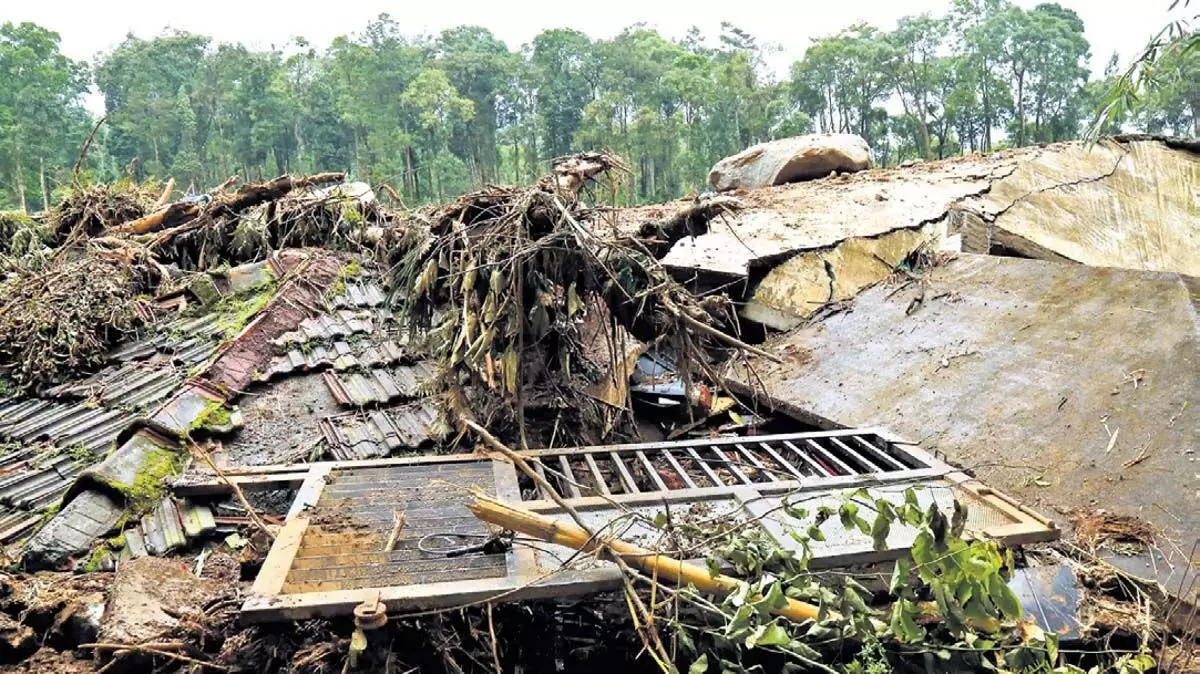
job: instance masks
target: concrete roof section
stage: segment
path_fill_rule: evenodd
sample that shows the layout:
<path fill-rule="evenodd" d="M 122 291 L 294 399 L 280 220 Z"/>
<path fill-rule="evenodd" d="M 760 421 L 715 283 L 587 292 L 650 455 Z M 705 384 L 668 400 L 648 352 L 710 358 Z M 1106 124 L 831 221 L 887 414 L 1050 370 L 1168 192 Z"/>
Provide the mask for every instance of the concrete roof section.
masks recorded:
<path fill-rule="evenodd" d="M 955 209 L 964 217 L 954 219 L 964 236 L 964 250 L 972 252 L 1010 252 L 1041 259 L 1058 259 L 1091 265 L 1178 272 L 1200 277 L 1200 154 L 1158 140 L 1133 140 L 1126 142 L 1068 143 L 1037 150 L 1030 161 L 1021 162 L 1012 174 L 994 183 L 989 191 L 963 200 Z"/>
<path fill-rule="evenodd" d="M 1008 174 L 1037 153 L 1036 147 L 876 170 L 742 192 L 733 192 L 742 202 L 743 208 L 723 214 L 709 223 L 708 233 L 678 241 L 662 261 L 668 266 L 745 277 L 753 266 L 771 265 L 801 251 L 827 248 L 849 238 L 877 236 L 897 229 L 914 228 L 943 218 L 952 202 L 987 191 L 995 179 Z M 692 202 L 686 199 L 664 204 L 618 210 L 612 215 L 619 232 L 635 233 L 644 223 L 665 220 Z"/>
<path fill-rule="evenodd" d="M 709 222 L 709 232 L 677 241 L 663 261 L 669 267 L 736 276 L 748 276 L 754 268 L 767 268 L 802 252 L 827 250 L 848 239 L 868 238 L 936 223 L 949 233 L 963 233 L 965 251 L 981 253 L 1014 252 L 1026 257 L 1200 275 L 1200 229 L 1194 224 L 1200 215 L 1200 155 L 1194 145 L 1146 137 L 1132 137 L 1095 143 L 1071 142 L 878 169 L 756 190 L 730 192 L 744 205 Z M 687 199 L 662 204 L 616 210 L 609 219 L 618 231 L 633 234 L 645 223 L 667 220 L 695 201 Z"/>
<path fill-rule="evenodd" d="M 844 311 L 827 315 L 764 346 L 785 359 L 783 365 L 757 359 L 730 367 L 729 379 L 773 396 L 785 410 L 826 427 L 885 425 L 974 472 L 981 479 L 1048 513 L 1098 507 L 1143 518 L 1165 529 L 1193 537 L 1200 526 L 1200 350 L 1195 296 L 1184 277 L 1174 274 L 963 254 L 930 270 L 924 280 L 877 285 L 859 294 Z"/>

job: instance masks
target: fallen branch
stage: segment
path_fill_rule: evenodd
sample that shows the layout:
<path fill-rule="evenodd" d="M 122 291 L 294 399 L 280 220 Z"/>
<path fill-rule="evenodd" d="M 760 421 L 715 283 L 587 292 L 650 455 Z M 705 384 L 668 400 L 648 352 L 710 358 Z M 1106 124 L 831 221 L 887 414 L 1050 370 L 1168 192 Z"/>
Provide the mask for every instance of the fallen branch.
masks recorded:
<path fill-rule="evenodd" d="M 95 135 L 102 124 L 106 121 L 107 115 L 104 115 L 97 120 L 81 148 L 80 153 L 72 169 L 72 185 L 77 188 L 79 187 L 78 174 L 86 158 Z"/>
<path fill-rule="evenodd" d="M 275 541 L 275 536 L 250 504 L 239 486 L 221 471 L 216 465 L 209 454 L 193 442 L 190 447 L 193 455 L 198 455 L 206 464 L 224 483 L 228 485 L 254 525 L 265 534 L 272 543 Z"/>
<path fill-rule="evenodd" d="M 81 645 L 77 648 L 83 649 L 106 650 L 114 651 L 115 656 L 128 652 L 140 652 L 172 659 L 187 663 L 222 671 L 230 671 L 229 667 L 201 660 L 184 655 L 146 645 L 106 643 L 90 643 Z"/>
<path fill-rule="evenodd" d="M 620 558 L 636 568 L 679 585 L 692 585 L 706 593 L 725 595 L 738 591 L 744 587 L 744 581 L 725 575 L 713 576 L 707 568 L 655 552 L 618 539 L 605 536 L 592 536 L 581 527 L 548 516 L 514 507 L 477 492 L 475 502 L 468 506 L 472 513 L 485 522 L 551 543 L 586 552 L 603 551 Z M 773 612 L 798 622 L 817 618 L 818 607 L 789 598 L 787 605 Z"/>
<path fill-rule="evenodd" d="M 154 210 L 160 209 L 166 205 L 176 185 L 175 177 L 171 177 L 168 181 L 159 197 L 156 201 L 153 207 Z"/>

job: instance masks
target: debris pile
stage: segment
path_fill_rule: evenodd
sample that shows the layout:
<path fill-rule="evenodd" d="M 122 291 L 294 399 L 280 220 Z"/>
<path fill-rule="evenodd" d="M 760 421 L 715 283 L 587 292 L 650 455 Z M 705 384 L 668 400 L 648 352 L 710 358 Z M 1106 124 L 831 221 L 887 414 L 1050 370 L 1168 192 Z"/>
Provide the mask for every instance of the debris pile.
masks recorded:
<path fill-rule="evenodd" d="M 1191 166 L 1189 149 L 1142 139 L 1101 142 L 1094 156 L 1071 144 L 890 169 L 800 171 L 796 141 L 776 168 L 751 166 L 769 147 L 726 162 L 770 177 L 770 185 L 626 210 L 599 205 L 628 169 L 616 156 L 592 151 L 555 160 L 553 173 L 530 187 L 490 186 L 436 207 L 394 210 L 339 173 L 289 177 L 176 198 L 171 185 L 80 186 L 50 215 L 0 217 L 4 276 L 0 299 L 0 537 L 12 566 L 0 585 L 0 664 L 51 671 L 563 671 L 618 668 L 632 672 L 883 671 L 1120 672 L 1187 671 L 1197 644 L 1193 485 L 1178 482 L 1197 420 L 1195 286 L 1188 254 L 1147 255 L 1137 271 L 1070 264 L 1133 258 L 1089 255 L 1037 214 L 1080 207 L 1108 191 L 1141 201 L 1152 161 Z M 1172 182 L 1156 210 L 1173 233 L 1191 207 Z M 1098 210 L 1120 231 L 1153 241 L 1153 227 L 1120 209 Z M 1071 518 L 1062 527 L 1027 504 Z M 1098 315 L 1125 330 L 1095 328 Z"/>
<path fill-rule="evenodd" d="M 627 383 L 636 360 L 649 342 L 676 355 L 681 373 L 691 372 L 691 363 L 705 369 L 710 345 L 750 347 L 729 333 L 737 328 L 732 304 L 724 294 L 700 298 L 672 279 L 646 243 L 661 247 L 661 242 L 602 236 L 578 198 L 578 190 L 592 181 L 613 178 L 608 171 L 623 168 L 619 160 L 596 154 L 559 161 L 554 177 L 529 188 L 491 188 L 461 197 L 452 205 L 407 220 L 403 237 L 390 253 L 396 266 L 391 288 L 398 312 L 408 318 L 410 329 L 443 366 L 442 385 L 454 414 L 476 419 L 503 434 L 515 430 L 521 446 L 551 446 L 564 443 L 590 444 L 603 440 L 625 412 Z M 536 413 L 542 422 L 533 429 L 525 428 L 526 412 Z"/>

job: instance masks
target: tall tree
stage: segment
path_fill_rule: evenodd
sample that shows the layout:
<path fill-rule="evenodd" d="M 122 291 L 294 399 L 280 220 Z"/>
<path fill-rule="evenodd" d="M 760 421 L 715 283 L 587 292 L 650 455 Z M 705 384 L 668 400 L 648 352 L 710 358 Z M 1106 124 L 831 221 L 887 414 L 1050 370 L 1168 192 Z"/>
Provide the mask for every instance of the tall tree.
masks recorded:
<path fill-rule="evenodd" d="M 87 85 L 85 66 L 70 60 L 60 52 L 58 34 L 31 23 L 15 24 L 8 22 L 0 26 L 0 118 L 0 171 L 12 180 L 4 195 L 22 210 L 27 210 L 32 202 L 40 208 L 48 208 L 53 177 L 47 173 L 62 173 L 63 166 L 69 166 L 86 132 L 87 121 L 79 100 Z"/>

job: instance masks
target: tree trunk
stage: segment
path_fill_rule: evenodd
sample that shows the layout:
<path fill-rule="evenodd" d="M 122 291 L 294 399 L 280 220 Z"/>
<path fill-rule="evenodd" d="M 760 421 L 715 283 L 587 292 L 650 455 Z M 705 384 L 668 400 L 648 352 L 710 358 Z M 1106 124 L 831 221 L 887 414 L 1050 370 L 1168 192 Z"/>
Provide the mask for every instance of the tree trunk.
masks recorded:
<path fill-rule="evenodd" d="M 23 172 L 19 152 L 15 160 L 15 167 L 14 176 L 17 189 L 19 209 L 23 212 L 27 212 L 27 208 Z"/>
<path fill-rule="evenodd" d="M 47 186 L 45 167 L 43 158 L 39 156 L 39 164 L 40 184 L 42 196 L 42 209 L 47 211 L 50 207 L 50 198 Z"/>
<path fill-rule="evenodd" d="M 1017 144 L 1018 147 L 1025 145 L 1025 128 L 1024 105 L 1023 96 L 1024 92 L 1023 87 L 1023 73 L 1017 77 L 1017 99 L 1016 103 L 1018 123 Z"/>

